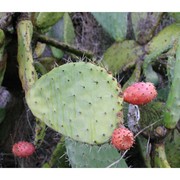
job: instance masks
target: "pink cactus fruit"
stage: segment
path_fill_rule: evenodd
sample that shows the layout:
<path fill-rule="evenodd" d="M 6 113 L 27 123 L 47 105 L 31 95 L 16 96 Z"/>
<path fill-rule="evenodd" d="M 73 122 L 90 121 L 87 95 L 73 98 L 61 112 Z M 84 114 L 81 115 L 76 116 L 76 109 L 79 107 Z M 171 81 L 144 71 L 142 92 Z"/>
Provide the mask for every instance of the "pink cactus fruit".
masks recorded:
<path fill-rule="evenodd" d="M 19 142 L 14 144 L 12 150 L 13 154 L 18 157 L 25 158 L 29 157 L 30 156 L 34 153 L 35 149 L 34 145 L 31 143 L 25 141 L 21 141 Z"/>
<path fill-rule="evenodd" d="M 157 96 L 157 92 L 153 84 L 149 82 L 137 82 L 139 83 L 135 83 L 128 87 L 124 90 L 123 95 L 124 101 L 130 103 L 130 104 L 139 105 L 143 105 L 148 103 L 152 101 Z"/>
<path fill-rule="evenodd" d="M 120 127 L 120 128 L 115 129 L 113 132 L 111 140 L 112 145 L 119 150 L 125 150 L 129 149 L 133 146 L 134 142 L 134 136 L 132 132 L 128 129 L 124 127 Z"/>

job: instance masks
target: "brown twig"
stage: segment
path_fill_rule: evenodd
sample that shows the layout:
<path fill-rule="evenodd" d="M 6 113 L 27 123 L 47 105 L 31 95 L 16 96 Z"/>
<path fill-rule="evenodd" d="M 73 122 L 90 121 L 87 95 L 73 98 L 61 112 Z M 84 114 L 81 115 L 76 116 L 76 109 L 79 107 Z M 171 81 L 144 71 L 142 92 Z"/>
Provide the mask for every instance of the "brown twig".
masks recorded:
<path fill-rule="evenodd" d="M 94 55 L 91 52 L 80 50 L 70 45 L 66 44 L 62 42 L 60 42 L 52 38 L 48 37 L 44 35 L 42 35 L 36 32 L 34 32 L 34 36 L 37 40 L 37 41 L 48 44 L 55 47 L 60 49 L 74 54 L 78 56 L 86 56 L 86 57 L 91 59 L 91 57 L 92 59 Z"/>

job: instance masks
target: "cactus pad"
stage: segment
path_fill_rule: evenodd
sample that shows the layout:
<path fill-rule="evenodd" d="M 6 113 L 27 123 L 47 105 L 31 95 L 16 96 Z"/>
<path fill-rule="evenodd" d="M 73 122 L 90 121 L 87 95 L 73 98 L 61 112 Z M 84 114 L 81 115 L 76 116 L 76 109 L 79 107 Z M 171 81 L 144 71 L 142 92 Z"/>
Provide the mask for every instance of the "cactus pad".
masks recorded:
<path fill-rule="evenodd" d="M 121 72 L 123 69 L 124 68 L 128 66 L 133 66 L 138 59 L 140 59 L 143 54 L 143 51 L 141 46 L 137 44 L 134 40 L 126 40 L 122 42 L 117 42 L 115 43 L 105 51 L 104 56 L 102 62 L 104 65 L 106 67 L 115 74 Z"/>
<path fill-rule="evenodd" d="M 35 27 L 37 27 L 37 29 L 43 30 L 47 31 L 45 30 L 47 29 L 58 22 L 58 20 L 62 18 L 64 14 L 64 12 L 36 12 L 34 15 L 34 21 L 33 19 Z"/>
<path fill-rule="evenodd" d="M 180 77 L 179 73 L 180 63 L 180 38 L 179 38 L 177 50 L 176 55 L 176 61 L 174 65 L 174 76 L 172 82 L 172 86 L 171 84 L 170 90 L 166 104 L 166 110 L 164 114 L 164 123 L 166 128 L 172 129 L 176 127 L 176 125 L 180 118 L 180 113 L 179 109 L 180 105 L 180 93 L 179 95 L 180 89 Z"/>
<path fill-rule="evenodd" d="M 163 13 L 161 12 L 132 12 L 131 14 L 132 24 L 136 41 L 140 44 L 146 44 L 153 36 L 153 34 L 156 28 L 159 23 L 160 20 Z"/>
<path fill-rule="evenodd" d="M 74 44 L 75 36 L 75 34 L 73 24 L 71 19 L 68 13 L 66 12 L 62 18 L 52 27 L 48 35 L 53 38 L 59 41 L 69 44 Z M 63 52 L 63 51 L 59 49 L 52 46 L 51 45 L 51 50 L 54 57 L 58 59 L 62 58 L 64 53 Z"/>
<path fill-rule="evenodd" d="M 107 143 L 100 146 L 95 145 L 91 145 L 75 141 L 69 138 L 66 138 L 65 142 L 68 158 L 69 156 L 69 161 L 72 167 L 75 168 L 103 168 L 107 167 L 111 165 L 112 168 L 127 168 L 127 165 L 124 159 L 123 158 L 121 159 L 121 156 L 115 148 L 111 145 Z M 120 161 L 116 163 L 113 163 L 119 160 L 120 160 Z"/>
<path fill-rule="evenodd" d="M 119 41 L 123 41 L 126 37 L 127 31 L 128 17 L 128 13 L 126 12 L 108 12 L 104 13 L 100 12 L 94 12 L 92 13 L 95 18 L 109 34 L 114 40 Z"/>
<path fill-rule="evenodd" d="M 73 139 L 91 144 L 99 144 L 107 142 L 110 138 L 113 131 L 118 125 L 119 123 L 123 123 L 122 114 L 122 97 L 118 96 L 122 89 L 118 85 L 116 79 L 104 69 L 91 63 L 79 62 L 75 63 L 69 63 L 56 68 L 40 78 L 29 91 L 26 97 L 27 102 L 33 114 L 47 124 L 47 125 L 60 133 Z"/>

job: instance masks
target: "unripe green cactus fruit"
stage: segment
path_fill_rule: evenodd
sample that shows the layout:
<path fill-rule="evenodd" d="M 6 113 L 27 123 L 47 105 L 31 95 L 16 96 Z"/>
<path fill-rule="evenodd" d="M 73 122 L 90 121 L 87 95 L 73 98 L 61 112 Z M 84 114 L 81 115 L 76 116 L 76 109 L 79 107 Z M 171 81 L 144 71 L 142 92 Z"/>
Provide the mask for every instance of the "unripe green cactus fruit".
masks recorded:
<path fill-rule="evenodd" d="M 110 138 L 113 131 L 118 125 L 119 123 L 123 123 L 122 114 L 122 97 L 119 96 L 121 89 L 118 85 L 117 80 L 103 68 L 90 63 L 80 62 L 72 63 L 66 64 L 54 69 L 40 78 L 28 92 L 26 98 L 28 104 L 33 114 L 46 123 L 50 127 L 66 136 L 71 137 L 72 139 L 92 144 L 99 144 L 107 142 Z"/>

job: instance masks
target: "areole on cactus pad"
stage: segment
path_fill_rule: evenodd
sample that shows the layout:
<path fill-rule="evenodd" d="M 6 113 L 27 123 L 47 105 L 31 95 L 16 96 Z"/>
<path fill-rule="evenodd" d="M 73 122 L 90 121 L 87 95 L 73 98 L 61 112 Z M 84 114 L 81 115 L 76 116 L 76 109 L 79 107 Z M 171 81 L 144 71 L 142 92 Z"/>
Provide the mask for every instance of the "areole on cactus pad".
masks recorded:
<path fill-rule="evenodd" d="M 122 97 L 118 95 L 121 93 L 121 89 L 117 82 L 117 80 L 103 68 L 91 63 L 77 62 L 63 65 L 54 69 L 40 78 L 28 92 L 26 98 L 29 107 L 34 115 L 46 123 L 50 127 L 56 131 L 75 140 L 92 144 L 101 144 L 107 142 L 110 138 L 113 131 L 118 125 L 119 123 L 123 124 L 122 109 Z"/>

